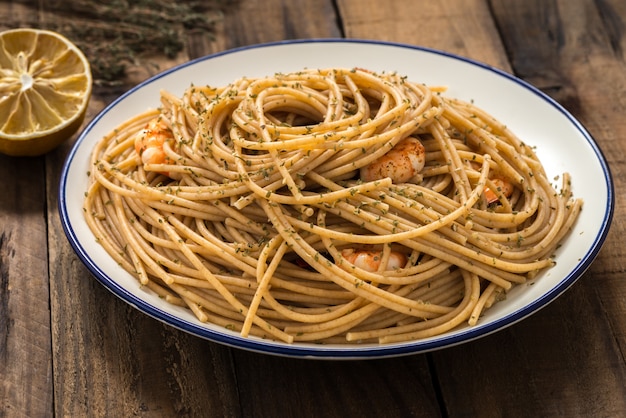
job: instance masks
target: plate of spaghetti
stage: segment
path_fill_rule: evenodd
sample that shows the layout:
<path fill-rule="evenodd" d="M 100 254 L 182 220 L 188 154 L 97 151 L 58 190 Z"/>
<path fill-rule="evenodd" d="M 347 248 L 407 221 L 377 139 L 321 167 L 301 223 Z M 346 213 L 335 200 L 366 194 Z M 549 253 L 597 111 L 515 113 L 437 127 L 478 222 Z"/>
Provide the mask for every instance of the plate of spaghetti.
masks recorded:
<path fill-rule="evenodd" d="M 113 293 L 146 314 L 191 334 L 233 347 L 269 354 L 309 358 L 346 359 L 387 357 L 428 351 L 471 341 L 518 322 L 550 303 L 582 276 L 598 254 L 613 218 L 613 183 L 606 161 L 591 135 L 563 107 L 526 82 L 484 64 L 436 50 L 383 42 L 327 39 L 255 45 L 197 59 L 153 77 L 124 94 L 94 118 L 79 137 L 68 156 L 62 172 L 59 205 L 62 223 L 72 247 L 94 277 Z"/>

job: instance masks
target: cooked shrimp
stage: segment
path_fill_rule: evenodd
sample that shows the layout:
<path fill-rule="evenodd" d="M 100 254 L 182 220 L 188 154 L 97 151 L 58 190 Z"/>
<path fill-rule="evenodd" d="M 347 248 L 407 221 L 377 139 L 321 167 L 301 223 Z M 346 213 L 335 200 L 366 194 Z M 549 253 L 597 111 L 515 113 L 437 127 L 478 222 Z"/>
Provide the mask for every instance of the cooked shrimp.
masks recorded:
<path fill-rule="evenodd" d="M 382 179 L 387 177 L 391 178 L 393 183 L 404 183 L 408 182 L 418 174 L 423 168 L 425 164 L 425 149 L 421 142 L 415 137 L 407 137 L 394 146 L 389 152 L 371 163 L 360 170 L 360 176 L 363 181 L 372 181 Z"/>
<path fill-rule="evenodd" d="M 499 201 L 498 195 L 502 195 L 508 198 L 513 194 L 514 188 L 513 184 L 507 180 L 504 179 L 496 174 L 492 176 L 490 172 L 490 179 L 492 183 L 497 187 L 493 190 L 488 186 L 486 185 L 483 190 L 483 195 L 489 205 L 491 205 Z M 479 169 L 479 165 L 473 162 L 471 165 L 474 169 Z"/>
<path fill-rule="evenodd" d="M 497 193 L 487 186 L 484 188 L 483 193 L 485 198 L 490 205 L 495 203 L 499 201 L 498 195 L 501 194 L 508 198 L 512 195 L 514 188 L 512 184 L 508 181 L 498 177 L 491 179 L 496 187 L 496 191 L 501 193 Z"/>
<path fill-rule="evenodd" d="M 371 272 L 377 272 L 379 270 L 383 255 L 382 251 L 344 249 L 341 254 L 349 262 L 361 269 Z M 392 270 L 405 267 L 408 258 L 402 253 L 394 251 L 391 251 L 386 265 L 383 270 Z"/>
<path fill-rule="evenodd" d="M 143 164 L 167 164 L 170 160 L 163 148 L 165 142 L 170 141 L 174 141 L 174 135 L 170 128 L 162 121 L 157 117 L 148 123 L 143 129 L 136 134 L 135 141 L 135 149 L 140 157 Z M 161 174 L 169 175 L 168 173 Z"/>

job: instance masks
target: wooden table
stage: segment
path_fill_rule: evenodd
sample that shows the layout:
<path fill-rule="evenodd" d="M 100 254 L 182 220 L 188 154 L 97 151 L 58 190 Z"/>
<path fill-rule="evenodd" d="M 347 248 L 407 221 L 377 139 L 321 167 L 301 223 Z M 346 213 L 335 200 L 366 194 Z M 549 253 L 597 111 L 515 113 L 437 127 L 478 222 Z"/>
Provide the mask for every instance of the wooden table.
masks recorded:
<path fill-rule="evenodd" d="M 570 290 L 540 312 L 512 327 L 476 341 L 430 353 L 397 358 L 343 362 L 290 359 L 231 349 L 184 333 L 145 316 L 111 294 L 92 277 L 73 252 L 63 232 L 57 209 L 57 193 L 62 164 L 75 138 L 43 158 L 0 158 L 0 417 L 148 416 L 153 417 L 247 416 L 264 417 L 282 416 L 473 417 L 522 417 L 626 417 L 626 265 L 624 188 L 626 179 L 626 3 L 621 0 L 444 0 L 440 1 L 366 0 L 242 0 L 219 2 L 224 10 L 212 37 L 191 27 L 181 31 L 185 48 L 174 57 L 149 58 L 158 61 L 160 70 L 192 58 L 239 46 L 286 39 L 340 37 L 394 41 L 441 49 L 482 61 L 527 80 L 557 100 L 583 122 L 607 156 L 616 184 L 616 214 L 610 234 L 596 262 Z M 84 15 L 62 12 L 63 1 L 0 1 L 0 30 L 21 26 L 50 27 L 58 19 L 74 19 L 79 25 Z M 119 82 L 96 85 L 87 120 L 91 118 L 117 95 L 156 70 L 142 56 Z"/>

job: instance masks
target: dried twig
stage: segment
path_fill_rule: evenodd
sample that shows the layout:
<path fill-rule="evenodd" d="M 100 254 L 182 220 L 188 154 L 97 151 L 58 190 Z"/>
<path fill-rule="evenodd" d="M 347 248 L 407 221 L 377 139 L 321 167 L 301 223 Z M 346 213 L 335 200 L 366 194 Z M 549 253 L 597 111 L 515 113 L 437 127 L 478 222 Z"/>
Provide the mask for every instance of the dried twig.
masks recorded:
<path fill-rule="evenodd" d="M 120 84 L 130 66 L 135 66 L 151 56 L 163 55 L 173 59 L 184 47 L 184 33 L 191 30 L 204 32 L 211 37 L 215 24 L 221 19 L 224 8 L 232 5 L 235 1 L 223 0 L 191 0 L 174 2 L 169 0 L 115 0 L 104 3 L 96 0 L 50 0 L 45 5 L 45 12 L 54 16 L 54 19 L 47 19 L 37 25 L 62 33 L 72 40 L 86 55 L 91 63 L 94 81 L 98 85 L 114 86 Z M 29 5 L 33 1 L 23 1 Z"/>

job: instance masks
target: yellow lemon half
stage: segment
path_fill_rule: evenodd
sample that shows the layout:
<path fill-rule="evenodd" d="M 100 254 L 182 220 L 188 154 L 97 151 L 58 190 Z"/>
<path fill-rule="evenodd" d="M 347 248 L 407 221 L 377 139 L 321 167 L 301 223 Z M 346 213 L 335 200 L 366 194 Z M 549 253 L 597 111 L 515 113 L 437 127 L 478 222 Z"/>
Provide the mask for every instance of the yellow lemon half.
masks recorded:
<path fill-rule="evenodd" d="M 24 28 L 0 32 L 0 153 L 15 156 L 35 156 L 44 154 L 56 147 L 71 136 L 81 125 L 87 109 L 92 89 L 92 76 L 88 60 L 76 46 L 60 34 L 44 30 Z"/>

